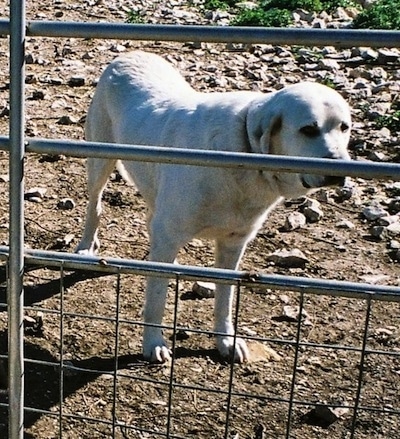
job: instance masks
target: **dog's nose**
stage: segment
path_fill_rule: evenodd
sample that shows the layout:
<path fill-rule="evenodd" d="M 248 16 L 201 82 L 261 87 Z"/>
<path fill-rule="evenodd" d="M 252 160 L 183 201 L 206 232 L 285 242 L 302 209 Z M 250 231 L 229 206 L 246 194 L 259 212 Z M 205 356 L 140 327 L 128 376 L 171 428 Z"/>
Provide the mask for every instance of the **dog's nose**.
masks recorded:
<path fill-rule="evenodd" d="M 326 176 L 325 179 L 325 185 L 328 186 L 344 186 L 345 182 L 345 177 L 339 176 Z M 338 159 L 342 159 L 342 157 L 340 157 L 334 153 L 330 152 L 330 153 L 323 157 L 326 159 L 334 159 L 332 160 Z"/>

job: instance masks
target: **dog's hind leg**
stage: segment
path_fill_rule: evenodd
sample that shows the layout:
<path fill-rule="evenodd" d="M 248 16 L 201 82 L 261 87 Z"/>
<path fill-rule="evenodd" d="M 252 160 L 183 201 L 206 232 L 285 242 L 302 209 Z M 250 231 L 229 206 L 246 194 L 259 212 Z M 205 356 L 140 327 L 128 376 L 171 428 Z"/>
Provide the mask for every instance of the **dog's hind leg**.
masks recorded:
<path fill-rule="evenodd" d="M 116 160 L 88 158 L 87 162 L 88 182 L 88 193 L 89 199 L 87 209 L 86 220 L 83 235 L 79 244 L 75 251 L 82 254 L 94 254 L 100 245 L 97 234 L 102 208 L 102 194 L 111 173 L 115 168 Z"/>
<path fill-rule="evenodd" d="M 234 287 L 229 285 L 221 284 L 217 283 L 215 293 L 214 320 L 214 328 L 215 332 L 220 333 L 216 337 L 216 341 L 217 349 L 223 357 L 231 357 L 233 354 L 235 361 L 240 363 L 245 362 L 249 359 L 249 352 L 246 344 L 244 340 L 240 338 L 234 339 L 234 328 L 232 320 L 232 307 L 234 295 Z M 238 239 L 216 240 L 215 261 L 215 266 L 219 268 L 236 269 L 243 254 L 247 241 L 238 237 Z"/>

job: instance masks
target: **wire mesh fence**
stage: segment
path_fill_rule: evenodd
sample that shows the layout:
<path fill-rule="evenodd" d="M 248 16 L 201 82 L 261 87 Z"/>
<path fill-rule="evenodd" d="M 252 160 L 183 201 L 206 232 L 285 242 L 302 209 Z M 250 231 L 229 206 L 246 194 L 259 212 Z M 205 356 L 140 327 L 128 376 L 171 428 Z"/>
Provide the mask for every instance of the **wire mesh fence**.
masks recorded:
<path fill-rule="evenodd" d="M 396 422 L 391 429 L 391 421 L 400 415 L 397 399 L 397 380 L 389 381 L 386 372 L 397 373 L 400 353 L 389 345 L 383 350 L 373 348 L 370 337 L 379 334 L 372 309 L 382 303 L 398 312 L 398 288 L 377 286 L 373 292 L 368 285 L 260 275 L 252 280 L 246 272 L 230 272 L 164 264 L 156 267 L 151 263 L 109 259 L 106 265 L 99 265 L 100 258 L 81 258 L 60 253 L 33 251 L 27 253 L 27 276 L 46 266 L 51 269 L 52 308 L 35 305 L 25 307 L 25 313 L 42 317 L 48 332 L 54 324 L 55 346 L 45 346 L 48 355 L 27 346 L 25 360 L 27 391 L 25 409 L 27 421 L 41 417 L 54 419 L 54 428 L 60 437 L 72 437 L 82 423 L 91 425 L 97 437 L 166 437 L 176 438 L 197 437 L 256 437 L 263 432 L 266 437 L 321 437 L 319 431 L 314 435 L 305 426 L 330 427 L 329 435 L 356 437 L 357 431 L 379 414 L 387 420 L 386 433 L 396 437 Z M 197 325 L 193 322 L 178 323 L 179 305 L 182 300 L 183 283 L 195 279 L 230 282 L 237 286 L 235 317 L 237 334 L 262 351 L 257 353 L 264 360 L 247 366 L 240 366 L 215 360 L 218 356 L 208 341 L 213 332 L 202 323 Z M 171 337 L 171 344 L 175 354 L 169 366 L 149 366 L 137 355 L 130 353 L 140 351 L 137 342 L 143 322 L 135 319 L 123 306 L 130 301 L 124 284 L 153 271 L 171 278 L 170 312 L 164 329 Z M 336 343 L 328 339 L 326 343 L 314 342 L 306 312 L 313 304 L 325 306 L 320 293 L 334 298 L 337 312 L 340 303 L 350 301 L 358 303 L 359 313 L 354 317 L 356 338 L 352 336 Z M 269 298 L 278 288 L 286 292 L 292 280 L 292 292 L 298 318 L 293 318 L 289 333 L 271 338 L 270 330 L 251 332 L 249 318 L 241 309 L 251 306 L 253 299 L 267 307 Z M 113 304 L 108 315 L 97 315 L 95 303 L 99 298 L 86 299 L 81 312 L 74 303 L 68 304 L 65 290 L 75 283 L 111 275 L 115 291 L 109 292 Z M 80 359 L 81 340 L 93 332 L 104 339 L 103 354 Z M 367 390 L 372 384 L 365 379 L 372 369 L 386 383 L 384 392 L 373 397 Z M 327 386 L 331 389 L 332 397 L 328 402 L 319 400 L 319 390 Z M 95 400 L 85 400 L 85 389 L 93 385 L 97 390 Z M 35 295 L 44 288 L 43 279 L 51 275 L 40 276 Z M 266 381 L 261 372 L 265 368 L 271 368 L 270 381 Z M 324 319 L 343 319 L 326 311 Z M 40 390 L 45 391 L 41 399 L 29 397 Z M 210 378 L 216 373 L 219 377 L 217 387 Z M 246 419 L 246 413 L 257 413 L 256 419 Z M 6 260 L 8 248 L 1 248 L 1 254 Z M 330 425 L 341 418 L 336 431 Z M 40 322 L 37 327 L 27 330 L 40 333 Z M 188 345 L 184 338 L 189 335 L 193 342 Z M 311 365 L 313 372 L 309 377 L 307 371 Z M 81 400 L 72 402 L 78 395 Z M 220 428 L 215 430 L 216 421 Z"/>
<path fill-rule="evenodd" d="M 85 23 L 24 22 L 24 2 L 12 2 L 12 23 L 0 21 L 0 30 L 11 35 L 11 138 L 0 138 L 1 148 L 10 149 L 11 209 L 10 247 L 1 248 L 3 280 L 8 292 L 0 297 L 1 310 L 9 310 L 9 326 L 1 333 L 0 382 L 8 381 L 8 393 L 0 400 L 0 409 L 10 438 L 24 437 L 24 426 L 45 418 L 54 428 L 49 437 L 84 437 L 80 432 L 90 424 L 91 437 L 146 438 L 319 438 L 398 437 L 400 353 L 391 342 L 393 334 L 382 329 L 382 322 L 377 321 L 375 309 L 386 310 L 387 320 L 383 328 L 395 328 L 398 325 L 400 288 L 258 274 L 107 258 L 102 259 L 62 253 L 23 250 L 23 194 L 20 158 L 27 152 L 58 151 L 75 156 L 106 156 L 109 153 L 140 160 L 162 160 L 216 166 L 293 170 L 309 166 L 310 171 L 399 179 L 400 167 L 394 164 L 343 163 L 341 169 L 330 162 L 182 151 L 123 146 L 117 151 L 106 146 L 34 139 L 25 145 L 23 138 L 23 35 L 179 40 L 269 42 L 286 44 L 400 45 L 399 32 L 304 31 L 299 30 L 216 29 L 199 27 L 86 24 Z M 219 360 L 209 338 L 215 334 L 201 314 L 209 311 L 208 304 L 193 312 L 187 322 L 178 319 L 188 282 L 196 279 L 236 285 L 235 336 L 248 340 L 258 361 L 245 366 Z M 144 280 L 152 274 L 169 277 L 171 291 L 164 330 L 169 336 L 174 355 L 167 365 L 149 365 L 140 358 L 140 334 L 143 326 L 139 309 L 131 308 L 129 297 L 134 283 L 136 292 L 142 293 Z M 293 314 L 275 315 L 275 321 L 253 321 L 251 308 L 265 306 L 267 313 L 278 291 L 285 291 L 282 303 L 291 303 Z M 88 359 L 81 351 L 87 333 L 97 334 L 99 342 Z M 86 282 L 86 300 L 75 301 L 73 291 L 75 283 Z M 314 334 L 328 327 L 342 328 L 322 343 Z M 318 308 L 323 316 L 318 325 L 310 325 L 308 310 Z M 108 300 L 108 314 L 99 314 L 95 304 L 100 300 Z M 290 323 L 283 332 L 275 330 L 273 323 L 285 318 Z M 34 339 L 41 335 L 43 320 L 53 336 Z M 108 291 L 105 299 L 91 293 L 97 288 Z M 37 297 L 51 297 L 45 306 L 37 304 Z M 352 302 L 351 323 L 345 311 Z M 22 336 L 27 333 L 32 337 L 22 346 Z M 329 387 L 330 399 L 321 399 Z M 22 281 L 24 280 L 24 308 L 22 303 Z"/>

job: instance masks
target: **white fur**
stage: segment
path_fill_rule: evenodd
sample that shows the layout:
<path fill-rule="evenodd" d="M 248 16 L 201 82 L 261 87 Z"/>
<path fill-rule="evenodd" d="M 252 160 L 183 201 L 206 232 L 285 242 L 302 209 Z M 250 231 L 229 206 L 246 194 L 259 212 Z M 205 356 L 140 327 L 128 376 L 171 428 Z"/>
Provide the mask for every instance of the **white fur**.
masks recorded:
<path fill-rule="evenodd" d="M 348 105 L 338 93 L 327 87 L 314 83 L 300 83 L 270 94 L 251 92 L 207 93 L 196 92 L 171 65 L 160 57 L 149 53 L 134 52 L 116 59 L 106 69 L 99 82 L 87 116 L 86 139 L 90 141 L 284 155 L 293 156 L 349 159 L 347 148 L 351 123 Z M 89 200 L 85 230 L 77 251 L 81 253 L 92 253 L 99 248 L 97 232 L 101 210 L 101 196 L 110 174 L 116 165 L 126 178 L 132 179 L 147 202 L 150 239 L 149 260 L 172 263 L 180 248 L 195 236 L 215 239 L 215 267 L 236 269 L 248 242 L 255 236 L 271 209 L 285 197 L 297 197 L 305 194 L 312 188 L 341 183 L 341 179 L 314 175 L 203 167 L 96 159 L 88 159 L 88 178 Z M 168 281 L 162 278 L 148 277 L 144 315 L 143 355 L 152 361 L 167 361 L 171 354 L 159 328 L 163 317 Z M 238 362 L 248 361 L 249 353 L 245 341 L 239 338 L 233 347 L 233 327 L 231 313 L 233 295 L 232 286 L 217 285 L 215 296 L 214 330 L 224 334 L 216 337 L 217 347 L 223 356 L 234 355 Z"/>

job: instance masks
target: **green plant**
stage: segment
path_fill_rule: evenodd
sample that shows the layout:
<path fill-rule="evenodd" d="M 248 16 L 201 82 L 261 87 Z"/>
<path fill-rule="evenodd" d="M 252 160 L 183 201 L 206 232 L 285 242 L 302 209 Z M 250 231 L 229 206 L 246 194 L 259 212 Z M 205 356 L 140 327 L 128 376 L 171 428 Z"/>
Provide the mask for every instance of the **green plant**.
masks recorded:
<path fill-rule="evenodd" d="M 379 116 L 376 120 L 376 124 L 377 128 L 381 128 L 385 127 L 389 129 L 392 133 L 396 132 L 400 132 L 400 110 L 398 110 L 393 113 L 388 115 Z"/>
<path fill-rule="evenodd" d="M 328 75 L 327 74 L 320 82 L 320 83 L 330 88 L 335 89 L 336 89 L 336 86 L 334 80 L 335 79 Z"/>
<path fill-rule="evenodd" d="M 205 0 L 204 4 L 204 8 L 208 10 L 218 10 L 216 9 L 224 10 L 228 9 L 232 7 L 235 7 L 239 0 Z"/>
<path fill-rule="evenodd" d="M 261 6 L 265 9 L 272 8 L 286 9 L 287 10 L 292 11 L 299 8 L 311 11 L 318 11 L 322 8 L 320 0 L 281 0 L 283 1 L 277 0 L 265 0 L 261 2 Z"/>
<path fill-rule="evenodd" d="M 377 2 L 373 3 L 371 7 L 363 11 L 354 19 L 353 24 L 354 28 L 376 29 L 395 30 L 400 30 L 400 17 L 399 4 L 398 0 L 378 0 Z"/>
<path fill-rule="evenodd" d="M 289 25 L 293 22 L 292 11 L 300 8 L 312 12 L 320 12 L 324 10 L 331 11 L 339 7 L 355 6 L 354 0 L 262 0 L 257 8 L 245 9 L 239 12 L 234 20 L 230 24 L 237 26 L 252 26 L 275 27 L 285 27 Z M 213 1 L 221 1 L 219 0 L 210 0 Z"/>
<path fill-rule="evenodd" d="M 311 12 L 332 11 L 339 7 L 343 7 L 356 6 L 356 3 L 352 0 L 265 0 L 261 3 L 262 9 L 273 8 L 286 9 L 290 11 L 293 11 L 297 9 L 303 9 Z"/>
<path fill-rule="evenodd" d="M 324 10 L 328 12 L 331 12 L 335 10 L 340 7 L 345 8 L 351 7 L 360 8 L 359 4 L 352 0 L 321 0 L 322 8 Z"/>
<path fill-rule="evenodd" d="M 292 17 L 291 13 L 287 10 L 283 9 L 274 8 L 267 10 L 262 9 L 264 8 L 256 8 L 254 9 L 245 9 L 238 14 L 234 20 L 229 24 L 236 26 L 251 26 L 274 27 L 284 27 L 289 25 L 292 21 Z"/>
<path fill-rule="evenodd" d="M 127 22 L 133 24 L 144 24 L 145 22 L 145 20 L 143 16 L 140 12 L 132 10 L 130 10 L 127 14 Z"/>

